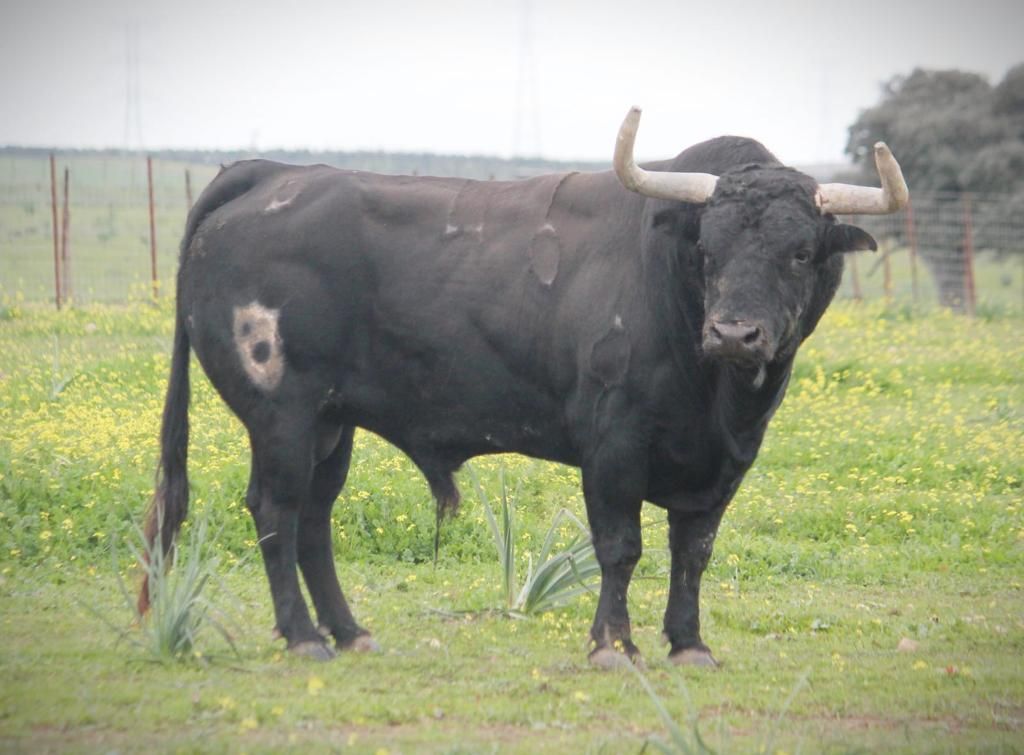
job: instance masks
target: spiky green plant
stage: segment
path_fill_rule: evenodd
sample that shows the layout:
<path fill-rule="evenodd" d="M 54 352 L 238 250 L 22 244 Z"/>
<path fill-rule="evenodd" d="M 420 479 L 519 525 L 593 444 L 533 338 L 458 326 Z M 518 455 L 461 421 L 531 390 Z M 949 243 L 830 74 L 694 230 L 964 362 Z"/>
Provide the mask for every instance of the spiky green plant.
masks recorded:
<path fill-rule="evenodd" d="M 505 610 L 509 615 L 520 617 L 540 613 L 564 605 L 577 596 L 592 589 L 591 584 L 600 573 L 587 526 L 571 512 L 563 508 L 556 513 L 548 529 L 538 554 L 528 553 L 526 573 L 520 584 L 517 567 L 517 523 L 514 506 L 519 497 L 520 486 L 510 495 L 503 468 L 499 471 L 500 491 L 500 510 L 497 515 L 474 470 L 470 468 L 470 474 L 487 520 L 502 571 L 503 591 Z M 556 551 L 556 542 L 567 522 L 577 528 L 577 533 L 564 549 Z"/>
<path fill-rule="evenodd" d="M 144 534 L 138 525 L 134 526 L 135 539 L 140 543 L 130 542 L 129 549 L 148 583 L 151 609 L 145 616 L 137 618 L 138 633 L 121 629 L 122 638 L 146 650 L 154 658 L 162 661 L 187 659 L 198 656 L 193 652 L 200 634 L 208 627 L 217 632 L 237 654 L 232 637 L 219 619 L 205 592 L 219 565 L 219 558 L 211 553 L 209 545 L 211 541 L 207 516 L 201 514 L 188 529 L 185 543 L 176 542 L 166 555 L 161 551 L 159 532 L 152 549 L 147 546 Z M 135 614 L 134 597 L 119 576 L 121 591 L 126 605 Z"/>
<path fill-rule="evenodd" d="M 643 672 L 633 663 L 624 664 L 637 678 L 652 702 L 669 735 L 668 742 L 653 738 L 646 740 L 642 752 L 649 746 L 666 755 L 712 755 L 715 751 L 709 747 L 703 738 L 699 729 L 699 717 L 685 684 L 681 679 L 677 679 L 679 689 L 685 701 L 689 719 L 686 728 L 677 723 Z"/>
<path fill-rule="evenodd" d="M 643 672 L 635 664 L 624 664 L 636 677 L 652 702 L 669 735 L 668 742 L 651 737 L 645 742 L 642 752 L 651 747 L 666 755 L 713 755 L 716 751 L 709 746 L 700 732 L 698 711 L 694 705 L 688 689 L 682 678 L 676 677 L 677 688 L 684 699 L 688 718 L 685 727 L 676 722 L 672 715 Z M 797 681 L 765 735 L 757 752 L 776 752 L 775 742 L 788 712 L 795 698 L 808 684 L 809 671 L 805 671 Z"/>
<path fill-rule="evenodd" d="M 57 399 L 72 382 L 78 377 L 78 373 L 74 373 L 66 375 L 62 366 L 60 336 L 56 333 L 53 337 L 53 355 L 51 371 L 50 390 L 49 398 L 53 400 Z"/>

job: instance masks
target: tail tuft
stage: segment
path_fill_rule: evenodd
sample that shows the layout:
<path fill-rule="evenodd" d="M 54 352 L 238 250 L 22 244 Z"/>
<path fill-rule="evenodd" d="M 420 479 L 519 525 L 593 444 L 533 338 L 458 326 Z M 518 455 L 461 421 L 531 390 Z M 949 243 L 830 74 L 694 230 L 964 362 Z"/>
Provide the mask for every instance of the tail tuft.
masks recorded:
<path fill-rule="evenodd" d="M 157 539 L 160 540 L 161 553 L 166 556 L 169 552 L 188 510 L 188 493 L 187 458 L 189 433 L 188 412 L 190 397 L 189 371 L 190 343 L 183 317 L 179 311 L 176 320 L 171 368 L 163 415 L 161 433 L 161 454 L 157 473 L 156 490 L 150 503 L 144 528 L 146 567 L 150 564 Z M 140 588 L 137 607 L 140 617 L 148 611 L 150 604 L 148 569 Z"/>

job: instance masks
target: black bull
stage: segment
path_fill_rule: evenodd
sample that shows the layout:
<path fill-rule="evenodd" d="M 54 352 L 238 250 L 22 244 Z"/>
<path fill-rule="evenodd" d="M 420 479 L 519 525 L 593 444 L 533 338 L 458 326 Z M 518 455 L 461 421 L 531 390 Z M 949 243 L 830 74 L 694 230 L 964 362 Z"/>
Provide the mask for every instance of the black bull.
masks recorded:
<path fill-rule="evenodd" d="M 699 632 L 699 586 L 723 511 L 758 452 L 768 421 L 782 400 L 798 345 L 812 332 L 840 282 L 843 251 L 875 247 L 870 236 L 817 209 L 814 179 L 783 166 L 760 143 L 726 136 L 694 146 L 672 160 L 646 166 L 649 171 L 701 171 L 721 176 L 712 196 L 700 204 L 645 197 L 626 190 L 613 172 L 549 175 L 510 183 L 394 176 L 248 160 L 228 167 L 211 183 L 189 215 L 181 251 L 173 358 L 162 432 L 161 472 L 147 532 L 168 548 L 187 510 L 188 367 L 190 346 L 219 393 L 248 430 L 253 454 L 246 502 L 256 523 L 279 630 L 292 650 L 321 659 L 333 656 L 301 596 L 297 568 L 305 579 L 320 624 L 341 648 L 370 649 L 376 645 L 349 610 L 336 576 L 329 523 L 332 506 L 347 477 L 355 427 L 364 427 L 396 445 L 421 468 L 442 512 L 459 502 L 452 475 L 471 456 L 513 451 L 578 467 L 602 581 L 592 635 L 592 661 L 607 666 L 635 656 L 625 595 L 641 550 L 640 509 L 645 500 L 668 510 L 671 571 L 664 630 L 676 663 L 715 663 Z M 144 585 L 139 610 L 149 606 Z"/>

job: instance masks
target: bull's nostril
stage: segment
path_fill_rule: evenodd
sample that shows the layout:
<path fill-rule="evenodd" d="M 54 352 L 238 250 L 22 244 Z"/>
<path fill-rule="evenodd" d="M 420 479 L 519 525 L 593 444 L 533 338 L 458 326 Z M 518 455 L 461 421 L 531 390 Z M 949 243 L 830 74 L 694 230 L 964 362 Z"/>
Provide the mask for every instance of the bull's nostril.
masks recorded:
<path fill-rule="evenodd" d="M 747 332 L 742 335 L 742 342 L 747 345 L 752 345 L 756 343 L 761 339 L 762 331 L 760 327 L 753 326 L 748 328 Z"/>

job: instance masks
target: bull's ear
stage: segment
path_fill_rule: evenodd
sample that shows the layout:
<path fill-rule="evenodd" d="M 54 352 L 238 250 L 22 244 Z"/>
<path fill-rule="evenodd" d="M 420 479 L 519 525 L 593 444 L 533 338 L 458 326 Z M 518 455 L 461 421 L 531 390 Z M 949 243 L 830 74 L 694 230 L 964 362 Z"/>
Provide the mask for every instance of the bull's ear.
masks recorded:
<path fill-rule="evenodd" d="M 702 206 L 685 205 L 681 207 L 675 207 L 657 212 L 653 217 L 652 222 L 653 227 L 658 228 L 668 235 L 695 243 L 700 237 L 700 221 Z"/>
<path fill-rule="evenodd" d="M 860 251 L 877 251 L 877 244 L 874 238 L 868 233 L 860 228 L 855 226 L 837 223 L 828 227 L 825 246 L 826 254 Z"/>

